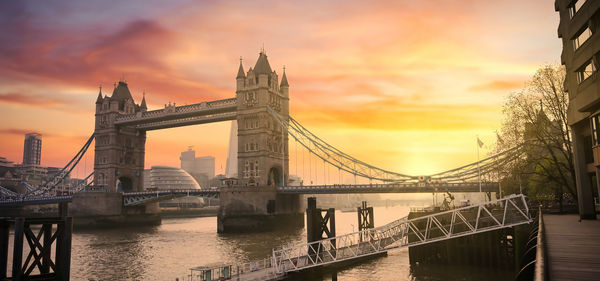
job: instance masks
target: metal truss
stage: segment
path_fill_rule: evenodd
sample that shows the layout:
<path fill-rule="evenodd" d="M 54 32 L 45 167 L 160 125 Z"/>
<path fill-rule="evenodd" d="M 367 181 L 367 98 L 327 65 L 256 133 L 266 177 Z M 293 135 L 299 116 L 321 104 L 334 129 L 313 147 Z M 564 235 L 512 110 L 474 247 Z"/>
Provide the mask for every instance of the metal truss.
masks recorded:
<path fill-rule="evenodd" d="M 309 243 L 302 244 L 273 251 L 273 271 L 279 274 L 353 259 L 361 257 L 380 254 L 389 250 L 436 242 L 479 233 L 528 223 L 532 221 L 524 195 L 512 195 L 501 199 L 480 204 L 428 215 L 412 219 L 403 218 L 381 227 L 360 231 Z"/>
<path fill-rule="evenodd" d="M 190 196 L 199 197 L 210 199 L 218 199 L 220 194 L 218 190 L 187 189 L 186 189 L 180 190 L 149 191 L 141 192 L 135 192 L 123 193 L 123 202 L 124 206 L 131 206 L 172 199 L 174 198 Z"/>
<path fill-rule="evenodd" d="M 19 194 L 15 192 L 4 187 L 0 186 L 0 192 L 1 198 L 5 199 L 10 198 L 16 198 L 18 195 Z"/>

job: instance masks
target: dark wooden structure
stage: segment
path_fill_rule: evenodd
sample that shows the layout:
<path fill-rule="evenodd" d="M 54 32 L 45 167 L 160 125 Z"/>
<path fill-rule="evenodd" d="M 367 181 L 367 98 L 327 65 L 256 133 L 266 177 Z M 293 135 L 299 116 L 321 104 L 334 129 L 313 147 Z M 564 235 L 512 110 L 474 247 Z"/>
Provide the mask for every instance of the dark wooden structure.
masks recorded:
<path fill-rule="evenodd" d="M 336 236 L 335 225 L 335 208 L 324 209 L 316 208 L 316 197 L 310 197 L 306 200 L 308 202 L 306 211 L 307 219 L 307 241 L 308 243 L 334 237 Z M 335 240 L 331 242 L 335 247 Z M 316 254 L 314 253 L 309 253 L 309 255 Z"/>
<path fill-rule="evenodd" d="M 8 260 L 10 225 L 14 223 L 13 256 L 11 280 L 69 280 L 70 276 L 71 245 L 72 231 L 72 217 L 62 217 L 58 218 L 28 218 L 0 219 L 0 281 L 8 278 L 7 266 Z"/>

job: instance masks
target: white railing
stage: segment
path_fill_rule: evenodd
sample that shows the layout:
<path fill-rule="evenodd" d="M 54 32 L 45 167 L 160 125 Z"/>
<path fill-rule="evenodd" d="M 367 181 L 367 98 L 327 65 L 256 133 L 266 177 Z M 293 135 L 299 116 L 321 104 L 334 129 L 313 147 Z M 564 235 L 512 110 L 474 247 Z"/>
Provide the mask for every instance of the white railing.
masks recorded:
<path fill-rule="evenodd" d="M 273 250 L 271 258 L 239 265 L 232 265 L 231 274 L 237 280 L 264 280 L 282 276 L 286 273 L 358 258 L 380 254 L 391 250 L 440 241 L 528 223 L 532 221 L 524 195 L 511 195 L 497 200 L 428 215 L 411 219 L 404 217 L 383 226 L 321 240 Z"/>
<path fill-rule="evenodd" d="M 277 273 L 282 273 L 304 269 L 381 253 L 396 248 L 401 248 L 440 241 L 487 231 L 523 224 L 532 222 L 524 195 L 512 195 L 501 199 L 480 204 L 437 213 L 412 219 L 403 218 L 381 227 L 361 231 L 347 234 L 309 243 L 302 244 L 273 251 L 273 270 Z"/>

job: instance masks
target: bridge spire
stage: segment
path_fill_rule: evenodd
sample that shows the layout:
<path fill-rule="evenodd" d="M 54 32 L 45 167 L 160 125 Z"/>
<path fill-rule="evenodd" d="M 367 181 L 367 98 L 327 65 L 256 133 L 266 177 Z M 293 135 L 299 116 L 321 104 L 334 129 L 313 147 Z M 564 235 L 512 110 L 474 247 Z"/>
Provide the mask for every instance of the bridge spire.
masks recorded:
<path fill-rule="evenodd" d="M 96 104 L 98 104 L 102 102 L 102 94 L 101 89 L 102 91 L 102 85 L 99 85 L 99 92 L 96 102 Z"/>
<path fill-rule="evenodd" d="M 145 89 L 143 92 L 143 97 L 140 107 L 144 112 L 145 110 L 146 112 L 147 108 L 145 97 Z"/>
<path fill-rule="evenodd" d="M 245 78 L 245 75 L 242 63 L 242 58 L 240 55 L 240 63 L 236 79 L 243 78 Z"/>
<path fill-rule="evenodd" d="M 285 70 L 285 66 L 283 66 L 283 74 L 281 82 L 280 87 L 289 87 Z"/>

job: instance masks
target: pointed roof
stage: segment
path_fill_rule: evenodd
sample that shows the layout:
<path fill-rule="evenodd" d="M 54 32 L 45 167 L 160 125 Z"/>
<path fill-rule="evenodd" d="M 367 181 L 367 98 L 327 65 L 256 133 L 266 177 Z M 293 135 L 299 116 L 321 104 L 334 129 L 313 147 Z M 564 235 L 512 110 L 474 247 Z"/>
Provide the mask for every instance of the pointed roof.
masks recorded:
<path fill-rule="evenodd" d="M 140 108 L 146 110 L 147 108 L 145 97 L 145 90 L 143 93 L 143 98 L 141 103 Z"/>
<path fill-rule="evenodd" d="M 240 56 L 240 63 L 236 79 L 239 78 L 245 78 L 245 75 L 242 63 L 242 59 Z"/>
<path fill-rule="evenodd" d="M 289 87 L 285 70 L 285 68 L 284 66 L 283 74 L 281 82 L 280 87 Z"/>
<path fill-rule="evenodd" d="M 96 104 L 98 104 L 102 102 L 102 94 L 101 90 L 102 88 L 100 85 L 99 89 L 99 93 L 96 101 Z"/>
<path fill-rule="evenodd" d="M 129 99 L 133 100 L 132 96 L 128 88 L 127 83 L 123 81 L 119 81 L 117 87 L 115 88 L 111 97 L 111 99 L 116 100 L 123 101 Z"/>
<path fill-rule="evenodd" d="M 269 64 L 266 53 L 265 54 L 264 50 L 260 52 L 259 57 L 256 63 L 254 68 L 254 72 L 257 74 L 269 74 L 273 71 L 272 70 Z"/>

